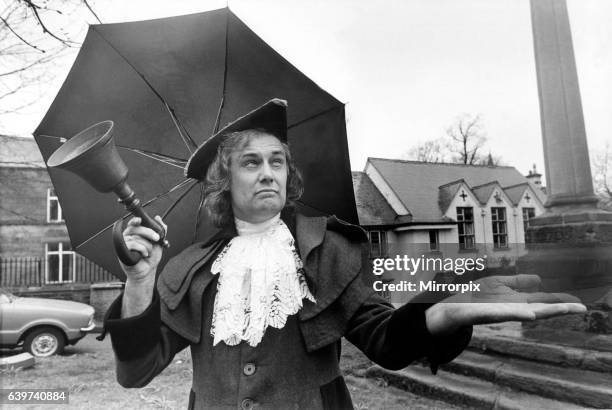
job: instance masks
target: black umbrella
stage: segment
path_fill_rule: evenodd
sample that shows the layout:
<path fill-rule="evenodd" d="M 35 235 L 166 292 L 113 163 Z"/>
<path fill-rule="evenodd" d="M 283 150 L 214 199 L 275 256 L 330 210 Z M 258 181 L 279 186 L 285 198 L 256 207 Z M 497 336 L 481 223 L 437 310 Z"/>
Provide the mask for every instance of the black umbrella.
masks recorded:
<path fill-rule="evenodd" d="M 129 183 L 146 205 L 147 213 L 162 215 L 169 226 L 169 240 L 172 245 L 165 253 L 162 264 L 189 244 L 207 237 L 214 231 L 202 207 L 202 186 L 198 181 L 184 178 L 183 168 L 194 149 L 226 124 L 275 97 L 288 100 L 288 139 L 297 164 L 304 176 L 305 192 L 298 206 L 307 214 L 333 214 L 352 223 L 358 223 L 352 185 L 343 104 L 315 84 L 265 43 L 227 8 L 203 13 L 145 21 L 91 26 L 73 67 L 53 103 L 34 134 L 45 161 L 62 142 L 94 123 L 111 119 L 115 124 L 115 138 L 119 152 L 129 168 Z M 73 248 L 119 277 L 124 277 L 111 247 L 110 228 L 115 221 L 125 216 L 125 211 L 112 194 L 100 194 L 72 173 L 59 169 L 48 169 L 60 200 Z"/>

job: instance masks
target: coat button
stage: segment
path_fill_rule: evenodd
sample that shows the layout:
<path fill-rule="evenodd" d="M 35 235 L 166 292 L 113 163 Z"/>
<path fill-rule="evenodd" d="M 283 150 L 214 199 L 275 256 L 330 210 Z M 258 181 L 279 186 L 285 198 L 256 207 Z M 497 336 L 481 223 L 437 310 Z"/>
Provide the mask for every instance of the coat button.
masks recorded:
<path fill-rule="evenodd" d="M 247 363 L 244 367 L 243 369 L 243 373 L 247 376 L 251 376 L 252 375 L 256 372 L 256 368 L 255 364 L 251 363 Z"/>
<path fill-rule="evenodd" d="M 253 407 L 254 403 L 252 399 L 248 398 L 247 398 L 243 400 L 241 404 L 241 408 L 244 410 L 249 410 L 253 409 Z"/>

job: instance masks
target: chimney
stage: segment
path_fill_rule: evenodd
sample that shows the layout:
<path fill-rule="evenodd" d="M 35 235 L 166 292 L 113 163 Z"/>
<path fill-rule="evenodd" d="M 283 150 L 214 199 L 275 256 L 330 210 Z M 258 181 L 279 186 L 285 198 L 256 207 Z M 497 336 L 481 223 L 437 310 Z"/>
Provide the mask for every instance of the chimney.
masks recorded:
<path fill-rule="evenodd" d="M 541 180 L 542 174 L 538 173 L 536 169 L 536 165 L 534 163 L 533 166 L 532 170 L 529 170 L 528 174 L 526 176 L 527 180 L 536 186 L 542 189 L 542 185 Z"/>

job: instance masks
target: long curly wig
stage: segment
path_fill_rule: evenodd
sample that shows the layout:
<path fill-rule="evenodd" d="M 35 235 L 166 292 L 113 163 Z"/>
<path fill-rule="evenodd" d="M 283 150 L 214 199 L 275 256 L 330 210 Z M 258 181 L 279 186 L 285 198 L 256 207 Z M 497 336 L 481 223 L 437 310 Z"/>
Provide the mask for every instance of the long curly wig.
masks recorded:
<path fill-rule="evenodd" d="M 251 140 L 263 135 L 270 135 L 263 129 L 249 129 L 227 134 L 219 146 L 215 157 L 207 171 L 204 183 L 204 206 L 214 224 L 218 227 L 226 226 L 234 222 L 234 217 L 232 209 L 230 188 L 231 184 L 231 154 L 245 148 Z M 286 158 L 288 171 L 286 188 L 287 190 L 285 207 L 291 207 L 301 196 L 303 192 L 303 183 L 301 175 L 292 158 L 289 147 L 286 143 L 282 143 Z"/>

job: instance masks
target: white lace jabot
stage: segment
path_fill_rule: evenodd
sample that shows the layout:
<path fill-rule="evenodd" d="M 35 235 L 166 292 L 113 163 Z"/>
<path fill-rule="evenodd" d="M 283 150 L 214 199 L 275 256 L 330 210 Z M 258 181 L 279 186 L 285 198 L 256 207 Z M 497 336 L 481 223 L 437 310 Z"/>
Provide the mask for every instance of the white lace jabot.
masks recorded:
<path fill-rule="evenodd" d="M 264 223 L 254 224 L 235 219 L 238 236 L 233 238 L 220 253 L 212 265 L 211 272 L 219 275 L 212 321 L 211 334 L 214 338 L 213 345 L 223 341 L 228 345 L 236 345 L 245 340 L 251 347 L 259 344 L 268 326 L 280 329 L 284 327 L 288 316 L 295 314 L 302 308 L 302 299 L 306 298 L 314 303 L 315 301 L 308 288 L 302 269 L 302 263 L 295 248 L 294 237 L 278 214 Z"/>

